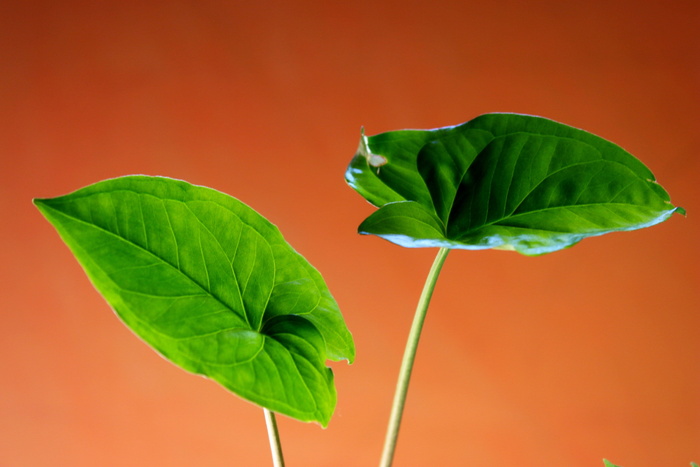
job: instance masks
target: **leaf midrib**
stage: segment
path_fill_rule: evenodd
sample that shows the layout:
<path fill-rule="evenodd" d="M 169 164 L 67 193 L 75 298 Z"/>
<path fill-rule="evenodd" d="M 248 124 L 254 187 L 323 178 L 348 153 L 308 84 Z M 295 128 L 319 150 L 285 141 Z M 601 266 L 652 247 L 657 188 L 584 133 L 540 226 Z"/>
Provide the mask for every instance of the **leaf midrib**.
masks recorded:
<path fill-rule="evenodd" d="M 214 335 L 223 332 L 240 329 L 240 330 L 256 332 L 255 330 L 246 328 L 232 327 L 221 329 L 216 331 L 199 334 L 195 334 L 185 337 L 176 337 L 166 334 L 154 327 L 148 322 L 141 318 L 135 313 L 131 313 L 130 317 L 144 326 L 148 328 L 149 332 L 156 334 L 168 340 L 182 341 Z M 254 360 L 264 348 L 264 338 L 270 337 L 260 333 L 263 338 L 263 343 L 251 357 L 234 364 L 218 364 L 197 359 L 189 353 L 187 357 L 190 361 L 195 362 L 201 365 L 212 366 L 236 366 Z M 203 289 L 196 281 L 192 281 L 197 285 L 208 295 L 212 297 L 220 304 L 226 312 L 231 312 L 231 309 L 217 297 Z M 55 211 L 64 216 L 94 227 L 100 230 L 104 231 L 106 230 L 94 224 L 89 223 L 52 208 Z M 168 296 L 149 294 L 130 290 L 119 287 L 117 288 L 131 294 L 137 294 L 155 297 L 168 297 Z M 101 266 L 90 257 L 90 261 L 95 267 L 99 269 L 108 277 L 111 277 Z M 171 296 L 176 299 L 188 297 L 198 297 L 202 294 L 190 294 L 184 295 Z M 123 238 L 107 230 L 106 232 L 118 238 L 124 240 Z M 158 349 L 159 352 L 168 353 L 166 349 Z M 83 247 L 76 244 L 77 247 L 84 251 Z M 168 261 L 162 261 L 172 267 L 173 267 Z M 149 250 L 141 249 L 152 254 Z M 160 258 L 153 254 L 156 258 Z"/>
<path fill-rule="evenodd" d="M 549 179 L 560 172 L 579 166 L 604 162 L 618 165 L 631 172 L 634 177 L 639 181 L 643 181 L 639 176 L 626 165 L 618 161 L 604 158 L 598 149 L 586 142 L 583 143 L 593 148 L 601 155 L 600 159 L 578 162 L 564 166 L 546 175 L 524 195 L 518 204 L 511 211 L 511 213 L 496 220 L 484 223 L 476 227 L 469 228 L 461 233 L 460 237 L 463 237 L 480 229 L 487 226 L 496 224 L 507 219 L 511 219 L 518 216 L 527 215 L 552 209 L 591 206 L 609 205 L 613 204 L 635 206 L 635 204 L 606 202 L 607 203 L 595 203 L 567 205 L 543 208 L 516 214 L 512 214 L 517 210 L 534 191 Z M 473 162 L 465 171 L 460 180 L 464 180 L 473 164 Z M 631 182 L 618 192 L 615 196 L 616 197 L 635 182 Z M 450 205 L 450 215 L 454 206 L 455 196 Z M 449 222 L 445 227 L 445 233 L 449 232 Z M 585 189 L 579 194 L 577 200 L 581 197 L 586 190 Z M 520 133 L 531 134 L 526 132 L 516 132 L 504 136 Z M 474 158 L 474 162 L 484 150 L 483 150 Z M 509 193 L 512 182 L 508 186 Z M 487 212 L 491 207 L 487 206 Z M 491 200 L 490 194 L 488 199 Z M 489 187 L 489 195 L 491 189 Z M 574 139 L 562 137 L 568 139 Z"/>
<path fill-rule="evenodd" d="M 207 289 L 200 283 L 170 262 L 151 251 L 138 244 L 128 240 L 96 224 L 68 214 L 48 204 L 43 204 L 60 215 L 73 220 L 74 221 L 89 226 L 98 230 L 129 245 L 135 247 L 160 261 L 165 264 L 176 270 L 194 284 L 207 295 L 214 299 L 226 309 L 232 313 L 236 314 L 236 312 L 220 297 Z M 243 317 L 246 322 L 250 326 L 250 330 L 260 332 L 260 329 L 254 329 L 249 322 L 247 314 L 244 309 L 243 313 Z M 92 261 L 95 266 L 102 270 L 105 275 L 110 278 L 113 284 L 117 285 L 107 272 L 93 261 Z M 121 290 L 130 291 L 119 286 L 116 286 Z M 241 299 L 242 305 L 245 309 L 245 305 Z M 180 202 L 182 201 L 169 199 L 169 200 Z M 201 226 L 201 221 L 197 218 L 200 223 Z M 77 241 L 73 243 L 77 245 Z M 168 296 L 160 296 L 164 298 Z M 123 190 L 126 191 L 133 191 L 131 190 Z M 81 246 L 80 248 L 85 251 Z M 84 196 L 89 197 L 90 195 Z"/>
<path fill-rule="evenodd" d="M 551 207 L 536 210 L 528 211 L 527 212 L 500 218 L 492 222 L 485 223 L 477 227 L 468 229 L 462 233 L 459 238 L 462 238 L 485 227 L 496 225 L 507 227 L 546 231 L 561 233 L 574 233 L 570 232 L 563 232 L 546 229 L 514 226 L 510 226 L 506 224 L 501 224 L 501 222 L 521 216 L 529 215 L 549 210 L 562 209 L 570 209 L 578 207 L 605 207 L 609 205 L 630 206 L 639 208 L 639 205 L 627 203 L 586 203 L 588 204 L 567 205 Z M 448 239 L 452 241 L 457 239 Z"/>

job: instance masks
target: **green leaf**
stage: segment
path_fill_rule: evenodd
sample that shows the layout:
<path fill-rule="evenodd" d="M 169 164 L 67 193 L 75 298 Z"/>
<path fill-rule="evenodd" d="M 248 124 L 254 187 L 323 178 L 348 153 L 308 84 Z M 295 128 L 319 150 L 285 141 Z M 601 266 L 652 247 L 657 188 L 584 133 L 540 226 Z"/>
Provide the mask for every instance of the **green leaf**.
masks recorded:
<path fill-rule="evenodd" d="M 621 467 L 612 463 L 605 459 L 603 459 L 604 465 L 606 467 Z"/>
<path fill-rule="evenodd" d="M 671 205 L 669 195 L 655 180 L 650 170 L 636 158 L 618 146 L 595 135 L 545 118 L 515 114 L 485 114 L 461 125 L 430 130 L 404 130 L 388 132 L 369 137 L 362 135 L 359 147 L 346 172 L 346 182 L 378 209 L 359 226 L 360 233 L 377 235 L 405 247 L 442 247 L 464 249 L 511 249 L 527 255 L 538 255 L 570 247 L 584 238 L 612 232 L 639 229 L 663 222 L 675 212 L 686 213 L 683 209 Z"/>
<path fill-rule="evenodd" d="M 316 421 L 326 427 L 337 401 L 332 371 L 324 365 L 327 360 L 354 359 L 354 344 L 336 304 L 320 274 L 284 240 L 278 229 L 244 203 L 212 189 L 162 177 L 131 176 L 103 181 L 62 197 L 33 200 L 38 208 L 53 225 L 83 267 L 92 282 L 128 327 L 165 357 L 185 370 L 210 377 L 237 395 L 263 407 L 303 421 Z"/>

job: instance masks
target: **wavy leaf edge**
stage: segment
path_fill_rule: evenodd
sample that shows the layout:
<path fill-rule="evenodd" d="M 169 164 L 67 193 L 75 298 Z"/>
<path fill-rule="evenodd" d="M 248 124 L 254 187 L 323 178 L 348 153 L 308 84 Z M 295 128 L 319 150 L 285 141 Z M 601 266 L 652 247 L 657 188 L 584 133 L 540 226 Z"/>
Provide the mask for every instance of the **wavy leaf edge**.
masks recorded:
<path fill-rule="evenodd" d="M 378 208 L 358 228 L 359 233 L 378 236 L 403 247 L 443 247 L 468 250 L 493 249 L 513 250 L 526 255 L 535 256 L 571 247 L 586 238 L 617 231 L 637 230 L 666 221 L 673 213 L 686 214 L 684 208 L 672 206 L 667 192 L 657 183 L 653 174 L 641 161 L 616 144 L 583 130 L 538 116 L 508 113 L 482 114 L 463 124 L 425 130 L 397 130 L 366 137 L 363 127 L 358 148 L 346 171 L 346 182 L 369 202 Z M 559 211 L 547 219 L 541 209 L 514 214 L 516 210 L 506 211 L 528 202 L 552 193 L 563 198 L 561 186 L 568 182 L 570 191 L 579 190 L 578 196 L 603 196 L 619 189 L 617 196 L 627 196 L 633 202 L 624 204 L 614 203 L 615 198 L 584 204 L 543 206 L 549 211 Z M 500 195 L 501 208 L 505 215 L 500 219 L 474 219 L 492 206 L 493 185 L 508 187 Z M 542 155 L 532 150 L 518 152 L 506 146 L 516 144 L 543 147 L 549 160 L 547 168 L 561 164 L 563 169 L 550 172 L 542 172 Z M 516 168 L 530 175 L 539 170 L 544 177 L 531 187 L 520 182 Z M 510 192 L 514 185 L 528 195 L 518 199 Z M 499 176 L 505 183 L 490 185 L 482 180 Z M 449 207 L 446 214 L 439 215 L 437 205 Z M 560 171 L 568 171 L 577 176 L 560 177 Z M 404 212 L 409 210 L 419 215 L 416 219 Z M 507 225 L 518 217 L 520 225 Z M 527 225 L 527 217 L 538 221 Z M 565 230 L 578 223 L 579 229 Z M 505 146 L 505 150 L 494 149 L 497 145 Z M 486 206 L 473 208 L 479 201 Z M 556 176 L 563 179 L 555 186 Z M 573 162 L 564 165 L 567 157 Z M 557 146 L 565 149 L 556 153 Z"/>
<path fill-rule="evenodd" d="M 94 285 L 129 329 L 160 354 L 185 370 L 208 377 L 250 402 L 302 421 L 315 421 L 326 427 L 335 408 L 336 396 L 332 370 L 325 365 L 326 359 L 354 361 L 354 343 L 336 303 L 319 272 L 288 244 L 277 227 L 240 200 L 214 189 L 171 178 L 132 175 L 103 180 L 57 198 L 37 198 L 32 201 L 55 228 L 74 254 Z M 200 203 L 201 213 L 211 213 L 223 208 L 240 221 L 239 225 L 219 225 L 215 215 L 197 228 L 176 217 L 168 217 L 178 262 L 185 259 L 185 252 L 192 257 L 189 271 L 196 270 L 196 265 L 204 265 L 203 270 L 198 270 L 199 286 L 207 280 L 236 277 L 237 271 L 249 273 L 248 279 L 263 280 L 263 284 L 249 283 L 243 292 L 233 292 L 229 285 L 210 282 L 206 295 L 177 275 L 173 261 L 154 261 L 156 245 L 148 245 L 148 240 L 166 242 L 156 234 L 162 227 L 148 224 L 158 218 L 156 206 L 144 201 L 149 195 L 166 205 L 170 201 Z M 253 270 L 259 257 L 236 252 L 222 252 L 226 248 L 219 241 L 231 241 L 227 227 L 242 232 L 250 228 L 256 233 L 246 232 L 257 247 L 270 247 L 262 266 L 272 267 L 273 278 L 268 279 Z M 173 297 L 161 294 L 164 282 L 144 296 L 129 274 L 136 275 L 147 270 L 151 274 L 186 286 Z M 148 299 L 184 322 L 164 324 L 161 317 L 132 311 L 133 303 L 148 304 Z M 141 221 L 134 205 L 116 203 L 108 208 L 114 211 L 106 214 L 113 192 L 135 192 L 124 197 L 133 203 L 138 195 Z M 257 325 L 251 325 L 247 309 L 249 303 L 259 307 L 265 303 Z M 285 373 L 274 363 L 257 362 L 255 368 L 248 368 L 254 361 L 273 356 L 284 359 Z M 57 207 L 63 203 L 63 210 L 77 209 L 84 216 L 98 218 L 77 221 Z M 227 326 L 212 332 L 206 327 L 217 325 L 212 319 L 222 320 Z M 263 367 L 271 384 L 265 388 L 259 381 Z M 198 237 L 201 259 L 194 259 L 194 237 Z M 121 247 L 125 251 L 99 252 L 105 245 Z M 227 296 L 224 301 L 213 292 L 216 286 Z M 205 309 L 212 313 L 202 313 L 202 320 L 196 321 L 193 317 Z M 222 265 L 224 259 L 231 259 L 229 272 Z M 190 304 L 191 315 L 177 307 Z M 237 311 L 228 305 L 235 302 L 244 308 Z M 102 210 L 89 206 L 91 196 L 96 203 Z M 144 207 L 152 208 L 151 217 L 144 215 Z M 184 340 L 175 334 L 193 332 Z M 210 250 L 202 246 L 202 238 L 209 242 Z M 175 337 L 168 337 L 162 332 L 165 328 Z M 207 358 L 200 357 L 197 351 L 206 351 Z M 198 283 L 193 274 L 189 282 Z M 129 284 L 130 291 L 119 284 Z M 248 378 L 250 385 L 240 383 Z"/>

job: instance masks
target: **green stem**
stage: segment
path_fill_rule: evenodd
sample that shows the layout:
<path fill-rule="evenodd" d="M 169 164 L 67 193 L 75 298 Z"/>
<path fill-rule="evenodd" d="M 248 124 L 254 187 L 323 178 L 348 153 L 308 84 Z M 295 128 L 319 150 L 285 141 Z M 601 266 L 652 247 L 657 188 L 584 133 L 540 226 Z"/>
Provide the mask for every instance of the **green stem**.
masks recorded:
<path fill-rule="evenodd" d="M 447 248 L 440 248 L 429 273 L 419 300 L 405 349 L 393 402 L 391 414 L 386 436 L 380 467 L 390 467 L 392 464 L 404 407 L 406 400 L 408 387 L 422 328 L 424 323 L 431 297 L 440 271 L 449 251 Z"/>
<path fill-rule="evenodd" d="M 264 409 L 265 418 L 266 422 L 268 435 L 273 462 L 273 467 L 284 467 L 284 462 L 280 439 L 277 427 L 276 419 L 274 413 L 268 409 Z"/>

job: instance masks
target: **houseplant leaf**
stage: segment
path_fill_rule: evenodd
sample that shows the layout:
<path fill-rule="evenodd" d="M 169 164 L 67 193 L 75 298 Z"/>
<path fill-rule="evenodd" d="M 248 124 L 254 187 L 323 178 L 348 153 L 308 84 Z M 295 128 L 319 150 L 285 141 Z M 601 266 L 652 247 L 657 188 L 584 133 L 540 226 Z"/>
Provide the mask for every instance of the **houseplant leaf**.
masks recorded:
<path fill-rule="evenodd" d="M 99 182 L 65 196 L 33 201 L 42 213 L 52 223 L 85 270 L 89 278 L 127 326 L 162 355 L 187 371 L 207 376 L 243 398 L 268 409 L 304 421 L 314 421 L 326 426 L 337 403 L 332 371 L 324 365 L 327 360 L 354 359 L 354 344 L 337 306 L 319 273 L 285 241 L 277 228 L 245 204 L 218 191 L 163 177 L 129 176 Z"/>
<path fill-rule="evenodd" d="M 346 172 L 346 181 L 367 200 L 379 208 L 359 226 L 360 233 L 377 235 L 405 247 L 439 247 L 463 249 L 512 249 L 527 255 L 538 255 L 570 247 L 586 237 L 647 227 L 666 220 L 674 212 L 685 213 L 682 209 L 671 205 L 669 195 L 655 180 L 650 170 L 636 158 L 618 146 L 595 135 L 545 118 L 515 114 L 486 114 L 460 125 L 430 130 L 404 130 L 388 132 L 369 137 L 362 135 L 359 147 Z"/>
<path fill-rule="evenodd" d="M 604 465 L 606 467 L 620 467 L 610 462 L 606 459 L 603 459 Z"/>

